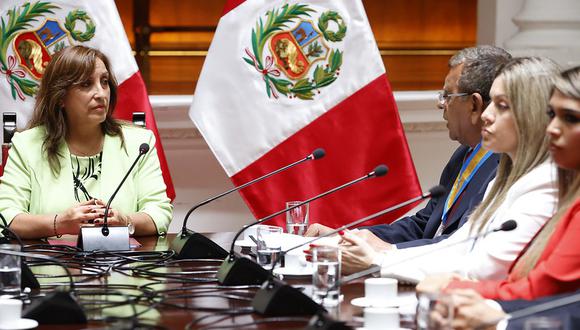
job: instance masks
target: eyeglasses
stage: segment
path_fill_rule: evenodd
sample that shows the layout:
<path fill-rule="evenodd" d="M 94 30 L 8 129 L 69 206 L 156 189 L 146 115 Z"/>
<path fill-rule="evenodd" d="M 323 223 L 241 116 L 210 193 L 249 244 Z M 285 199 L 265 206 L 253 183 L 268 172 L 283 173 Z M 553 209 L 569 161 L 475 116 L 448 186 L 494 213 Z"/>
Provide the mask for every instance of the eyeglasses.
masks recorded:
<path fill-rule="evenodd" d="M 451 97 L 467 96 L 472 94 L 468 93 L 448 93 L 444 91 L 440 91 L 439 93 L 438 91 L 438 100 L 439 104 L 443 104 L 448 103 Z"/>

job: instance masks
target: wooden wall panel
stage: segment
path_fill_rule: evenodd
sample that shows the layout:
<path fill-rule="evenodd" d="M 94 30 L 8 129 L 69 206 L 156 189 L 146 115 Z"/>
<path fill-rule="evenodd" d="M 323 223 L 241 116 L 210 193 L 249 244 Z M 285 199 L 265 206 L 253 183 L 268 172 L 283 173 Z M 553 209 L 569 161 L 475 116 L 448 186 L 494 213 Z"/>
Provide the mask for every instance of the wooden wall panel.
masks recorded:
<path fill-rule="evenodd" d="M 459 49 L 474 45 L 476 36 L 476 14 L 477 0 L 363 0 L 372 29 L 378 44 L 394 90 L 417 90 L 440 89 L 447 70 L 447 61 L 452 54 Z M 150 81 L 146 82 L 151 94 L 192 94 L 205 56 L 213 35 L 213 31 L 221 15 L 225 0 L 150 0 L 150 25 L 155 26 L 179 26 L 190 29 L 194 26 L 198 31 L 152 33 L 151 38 L 152 51 L 150 58 Z M 141 2 L 137 0 L 116 0 L 117 5 L 130 41 L 134 47 L 135 38 L 133 31 L 133 1 Z M 186 51 L 181 53 L 167 51 Z"/>
<path fill-rule="evenodd" d="M 191 26 L 215 26 L 220 18 L 226 1 L 224 0 L 151 0 L 151 25 L 166 25 L 169 21 L 171 25 Z"/>
<path fill-rule="evenodd" d="M 395 90 L 435 90 L 442 89 L 444 78 L 447 72 L 447 62 L 450 56 L 441 55 L 418 56 L 414 55 L 384 55 L 383 58 L 391 84 Z M 195 80 L 191 77 L 199 77 L 205 56 L 163 56 L 151 58 L 151 80 L 148 85 L 150 93 L 159 95 L 168 94 L 192 94 L 195 87 Z"/>
<path fill-rule="evenodd" d="M 182 56 L 178 57 L 151 57 L 151 67 L 150 76 L 154 78 L 149 82 L 148 87 L 150 93 L 162 95 L 173 94 L 193 94 L 196 80 L 200 73 L 205 57 L 201 56 L 195 56 L 189 57 Z"/>
<path fill-rule="evenodd" d="M 448 0 L 444 1 L 424 0 L 363 0 L 369 21 L 378 44 L 381 49 L 421 49 L 462 48 L 475 43 L 476 31 L 476 14 L 477 0 Z"/>
<path fill-rule="evenodd" d="M 438 90 L 443 88 L 444 80 L 447 73 L 447 63 L 450 56 L 444 55 L 412 56 L 414 55 L 392 55 L 390 56 L 383 56 L 383 61 L 385 65 L 389 79 L 394 90 Z"/>

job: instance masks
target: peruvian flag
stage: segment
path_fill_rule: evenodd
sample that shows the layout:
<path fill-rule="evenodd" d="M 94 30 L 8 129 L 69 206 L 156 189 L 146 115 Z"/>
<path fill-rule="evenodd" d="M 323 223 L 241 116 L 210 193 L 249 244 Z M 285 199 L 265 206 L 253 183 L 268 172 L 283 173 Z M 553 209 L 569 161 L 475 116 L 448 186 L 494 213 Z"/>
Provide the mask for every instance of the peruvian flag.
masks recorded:
<path fill-rule="evenodd" d="M 304 157 L 320 146 L 326 150 L 326 157 L 306 163 L 240 191 L 254 215 L 259 218 L 284 208 L 286 201 L 305 200 L 329 189 L 364 175 L 383 162 L 391 169 L 386 177 L 366 181 L 314 202 L 310 206 L 310 221 L 335 226 L 357 219 L 420 194 L 420 188 L 385 70 L 361 0 L 278 1 L 258 0 L 247 1 L 229 0 L 224 10 L 199 79 L 190 111 L 190 115 L 228 175 L 236 186 Z M 374 222 L 388 222 L 400 216 L 406 209 Z M 284 219 L 281 215 L 276 221 L 280 225 Z"/>
<path fill-rule="evenodd" d="M 44 69 L 54 53 L 67 46 L 80 44 L 98 49 L 108 56 L 119 85 L 115 117 L 131 121 L 133 112 L 146 112 L 146 126 L 155 133 L 157 142 L 156 146 L 169 198 L 174 200 L 175 192 L 158 132 L 154 116 L 148 97 L 146 88 L 134 58 L 120 18 L 113 0 L 62 0 L 40 1 L 3 0 L 0 3 L 0 108 L 5 112 L 16 112 L 18 129 L 25 128 L 33 109 L 36 90 L 40 82 Z"/>

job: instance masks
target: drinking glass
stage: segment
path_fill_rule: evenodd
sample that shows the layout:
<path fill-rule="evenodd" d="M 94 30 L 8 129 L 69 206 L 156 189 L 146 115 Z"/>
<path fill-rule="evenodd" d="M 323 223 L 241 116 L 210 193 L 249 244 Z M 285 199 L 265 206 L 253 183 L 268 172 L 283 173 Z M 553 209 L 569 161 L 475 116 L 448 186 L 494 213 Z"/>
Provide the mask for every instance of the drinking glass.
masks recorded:
<path fill-rule="evenodd" d="M 442 293 L 435 294 L 431 293 L 422 293 L 417 296 L 418 302 L 417 306 L 416 321 L 417 325 L 416 329 L 421 330 L 429 330 L 433 329 L 442 330 L 452 330 L 451 323 L 454 316 L 453 312 L 454 310 L 452 299 L 450 295 Z M 437 319 L 432 317 L 435 313 L 440 315 Z"/>
<path fill-rule="evenodd" d="M 281 253 L 281 248 L 280 237 L 282 233 L 282 228 L 274 226 L 261 226 L 257 228 L 257 258 L 258 264 L 267 269 L 271 269 L 273 262 L 279 258 Z"/>
<path fill-rule="evenodd" d="M 563 329 L 561 320 L 557 319 L 553 317 L 539 316 L 535 316 L 529 318 L 525 320 L 524 325 L 524 330 L 559 330 Z"/>
<path fill-rule="evenodd" d="M 340 280 L 340 274 L 341 252 L 339 248 L 335 246 L 317 246 L 312 249 L 313 279 L 313 300 L 325 306 L 333 307 L 339 304 L 340 289 L 338 285 L 334 285 Z"/>
<path fill-rule="evenodd" d="M 286 219 L 287 233 L 291 234 L 303 236 L 305 232 L 308 225 L 309 213 L 309 204 L 307 203 L 286 212 Z M 300 201 L 290 201 L 285 203 L 287 208 L 303 203 Z"/>
<path fill-rule="evenodd" d="M 19 296 L 21 289 L 21 257 L 11 255 L 3 254 L 0 252 L 0 295 Z M 6 244 L 0 244 L 0 250 L 14 251 L 20 252 L 21 248 L 20 245 Z"/>

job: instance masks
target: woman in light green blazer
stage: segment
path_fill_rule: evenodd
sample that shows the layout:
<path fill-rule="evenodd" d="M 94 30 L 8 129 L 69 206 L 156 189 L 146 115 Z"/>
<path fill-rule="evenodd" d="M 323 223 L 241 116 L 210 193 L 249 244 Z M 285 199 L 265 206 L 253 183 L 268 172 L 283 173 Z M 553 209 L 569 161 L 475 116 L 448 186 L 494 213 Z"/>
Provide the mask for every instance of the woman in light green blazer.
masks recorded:
<path fill-rule="evenodd" d="M 155 138 L 150 131 L 128 125 L 112 118 L 117 98 L 117 84 L 110 69 L 109 61 L 100 51 L 82 46 L 74 46 L 65 49 L 55 55 L 46 68 L 39 89 L 33 115 L 26 131 L 15 134 L 0 185 L 0 212 L 9 223 L 11 229 L 24 238 L 37 238 L 70 234 L 78 234 L 81 226 L 101 224 L 106 203 L 139 153 L 139 147 L 143 142 L 152 147 L 139 161 L 113 201 L 107 220 L 112 225 L 128 225 L 135 235 L 165 234 L 171 218 L 172 210 L 163 179 L 155 147 Z"/>

